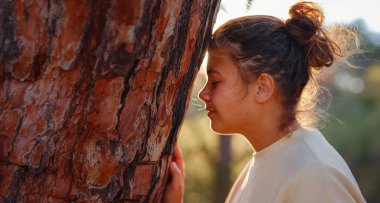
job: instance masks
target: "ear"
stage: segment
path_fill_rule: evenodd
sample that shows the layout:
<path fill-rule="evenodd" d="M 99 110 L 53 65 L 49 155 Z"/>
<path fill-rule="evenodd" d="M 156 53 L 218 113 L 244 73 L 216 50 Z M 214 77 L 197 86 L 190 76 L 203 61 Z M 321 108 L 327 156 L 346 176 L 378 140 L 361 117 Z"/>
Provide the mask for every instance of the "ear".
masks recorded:
<path fill-rule="evenodd" d="M 256 102 L 260 103 L 264 103 L 266 102 L 273 96 L 275 88 L 275 82 L 273 78 L 270 74 L 266 73 L 262 73 L 264 74 L 261 74 L 255 79 L 254 84 L 254 94 Z"/>

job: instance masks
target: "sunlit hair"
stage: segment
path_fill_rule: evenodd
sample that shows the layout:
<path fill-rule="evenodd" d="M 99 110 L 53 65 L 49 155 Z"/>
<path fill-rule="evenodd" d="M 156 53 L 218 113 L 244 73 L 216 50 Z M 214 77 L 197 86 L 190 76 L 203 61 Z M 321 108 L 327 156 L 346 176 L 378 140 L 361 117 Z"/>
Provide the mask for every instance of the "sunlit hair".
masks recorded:
<path fill-rule="evenodd" d="M 211 50 L 217 48 L 225 51 L 236 64 L 243 79 L 248 82 L 253 78 L 263 73 L 268 73 L 273 77 L 279 90 L 284 111 L 279 126 L 280 130 L 285 130 L 294 123 L 296 119 L 303 125 L 310 127 L 315 126 L 318 122 L 319 118 L 323 118 L 323 111 L 318 110 L 318 100 L 322 94 L 328 99 L 330 94 L 320 88 L 314 76 L 313 71 L 319 71 L 325 67 L 330 67 L 339 58 L 345 56 L 348 43 L 346 43 L 347 36 L 337 34 L 338 32 L 347 35 L 356 36 L 355 34 L 342 27 L 333 31 L 322 27 L 324 19 L 324 15 L 321 8 L 317 4 L 310 2 L 298 2 L 290 8 L 289 12 L 290 18 L 284 21 L 272 16 L 260 15 L 247 16 L 234 19 L 224 24 L 216 30 L 213 35 L 209 49 Z"/>

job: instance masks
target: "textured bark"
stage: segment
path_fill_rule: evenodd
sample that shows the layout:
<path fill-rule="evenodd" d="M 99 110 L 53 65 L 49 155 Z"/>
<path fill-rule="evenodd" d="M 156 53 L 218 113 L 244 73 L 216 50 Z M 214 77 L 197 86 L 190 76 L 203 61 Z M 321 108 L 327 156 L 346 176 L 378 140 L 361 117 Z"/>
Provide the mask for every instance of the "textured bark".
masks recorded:
<path fill-rule="evenodd" d="M 105 0 L 89 1 L 37 0 L 19 1 L 0 0 L 0 196 L 0 202 L 51 202 L 88 201 L 159 202 L 167 177 L 167 167 L 189 99 L 191 88 L 207 43 L 220 0 L 172 0 L 168 1 L 150 0 Z"/>

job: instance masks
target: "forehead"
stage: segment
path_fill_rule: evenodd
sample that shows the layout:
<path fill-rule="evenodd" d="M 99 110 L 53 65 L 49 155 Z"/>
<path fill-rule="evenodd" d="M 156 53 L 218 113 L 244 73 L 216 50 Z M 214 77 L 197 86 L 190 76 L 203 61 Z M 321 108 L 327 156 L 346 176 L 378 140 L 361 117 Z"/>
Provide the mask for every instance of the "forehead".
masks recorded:
<path fill-rule="evenodd" d="M 222 74 L 220 75 L 227 74 L 232 74 L 232 73 L 237 71 L 237 68 L 235 64 L 226 51 L 222 51 L 219 49 L 210 49 L 208 53 L 207 72 L 208 76 L 213 75 Z"/>

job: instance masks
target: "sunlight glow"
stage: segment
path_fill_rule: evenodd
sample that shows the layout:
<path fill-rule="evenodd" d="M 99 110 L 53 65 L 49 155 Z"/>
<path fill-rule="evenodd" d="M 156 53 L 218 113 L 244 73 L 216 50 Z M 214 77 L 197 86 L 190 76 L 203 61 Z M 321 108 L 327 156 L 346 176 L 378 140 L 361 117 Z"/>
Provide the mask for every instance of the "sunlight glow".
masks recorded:
<path fill-rule="evenodd" d="M 335 79 L 334 82 L 336 86 L 337 87 L 341 89 L 346 91 L 350 91 L 353 93 L 358 94 L 363 92 L 365 88 L 365 84 L 362 78 L 353 76 L 351 76 L 348 72 L 344 71 L 339 71 L 334 75 Z"/>

